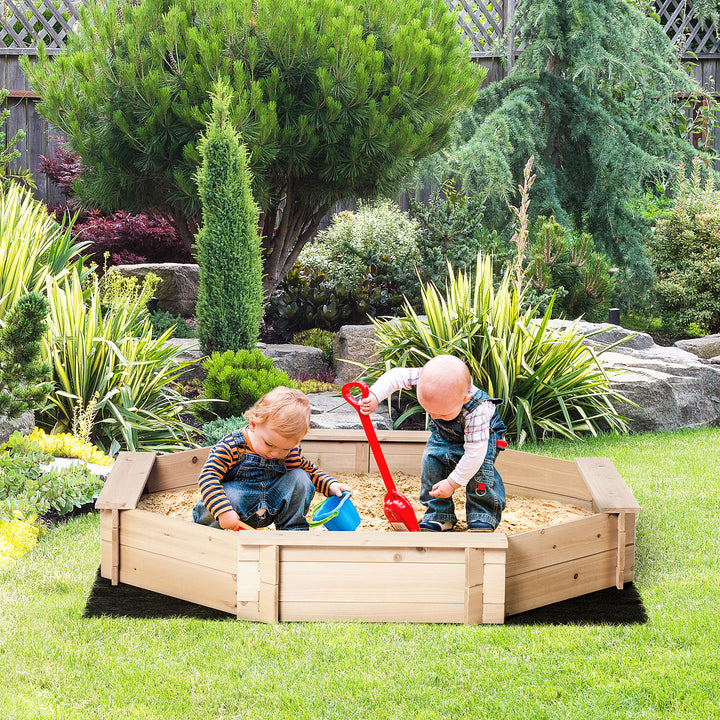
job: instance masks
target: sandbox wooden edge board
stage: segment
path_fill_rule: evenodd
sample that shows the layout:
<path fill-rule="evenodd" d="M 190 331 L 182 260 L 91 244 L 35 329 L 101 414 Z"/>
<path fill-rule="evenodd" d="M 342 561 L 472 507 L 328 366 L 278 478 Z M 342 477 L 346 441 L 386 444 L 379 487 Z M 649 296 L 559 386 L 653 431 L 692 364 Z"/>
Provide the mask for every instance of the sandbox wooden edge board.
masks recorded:
<path fill-rule="evenodd" d="M 121 452 L 96 503 L 101 515 L 101 575 L 113 584 L 124 583 L 234 614 L 240 619 L 263 622 L 296 621 L 442 622 L 471 624 L 504 622 L 504 617 L 631 581 L 634 573 L 635 527 L 640 506 L 609 459 L 593 457 L 569 461 L 511 450 L 502 451 L 496 463 L 509 494 L 555 500 L 588 509 L 594 514 L 560 524 L 510 535 L 475 533 L 334 532 L 224 531 L 136 508 L 142 493 L 194 489 L 209 447 L 168 454 Z M 330 474 L 378 472 L 362 431 L 312 430 L 303 441 L 303 453 Z M 378 431 L 390 471 L 419 474 L 427 432 Z"/>

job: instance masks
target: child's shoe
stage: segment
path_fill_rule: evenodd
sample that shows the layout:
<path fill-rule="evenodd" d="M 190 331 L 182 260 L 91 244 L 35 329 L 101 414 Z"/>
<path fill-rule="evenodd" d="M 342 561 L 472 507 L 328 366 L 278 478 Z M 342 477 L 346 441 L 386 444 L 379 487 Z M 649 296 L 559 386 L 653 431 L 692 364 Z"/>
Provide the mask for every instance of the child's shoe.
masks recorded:
<path fill-rule="evenodd" d="M 473 521 L 468 524 L 467 529 L 471 532 L 493 532 L 494 528 L 491 524 L 484 521 Z"/>
<path fill-rule="evenodd" d="M 444 532 L 451 531 L 454 527 L 455 523 L 451 521 L 446 521 L 442 522 L 430 520 L 424 520 L 419 523 L 419 527 L 421 531 L 440 532 Z"/>

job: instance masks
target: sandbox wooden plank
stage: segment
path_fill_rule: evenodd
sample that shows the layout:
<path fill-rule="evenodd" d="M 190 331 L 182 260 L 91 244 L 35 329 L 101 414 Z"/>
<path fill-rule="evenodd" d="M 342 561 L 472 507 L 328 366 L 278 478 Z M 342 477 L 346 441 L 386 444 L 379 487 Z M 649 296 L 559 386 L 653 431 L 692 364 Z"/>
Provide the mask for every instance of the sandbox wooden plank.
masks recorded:
<path fill-rule="evenodd" d="M 514 534 L 508 537 L 507 570 L 508 576 L 513 576 L 569 561 L 574 559 L 612 550 L 617 547 L 617 516 L 598 514 L 555 525 Z"/>
<path fill-rule="evenodd" d="M 208 567 L 189 563 L 185 560 L 161 555 L 131 547 L 121 546 L 120 582 L 128 584 L 234 614 L 236 613 L 236 580 L 235 573 L 221 572 Z"/>
<path fill-rule="evenodd" d="M 616 551 L 613 549 L 608 551 L 520 574 L 506 577 L 506 614 L 514 614 L 614 586 L 616 577 Z"/>
<path fill-rule="evenodd" d="M 135 508 L 145 486 L 156 459 L 155 453 L 147 452 L 129 452 L 121 451 L 118 455 L 98 498 L 95 504 L 96 509 L 108 509 L 127 510 Z"/>
<path fill-rule="evenodd" d="M 300 602 L 286 601 L 281 604 L 281 621 L 304 621 L 319 622 L 331 620 L 365 622 L 412 623 L 464 623 L 465 607 L 464 603 L 419 603 L 401 601 L 393 602 L 346 602 L 340 601 L 326 602 L 304 601 Z"/>
<path fill-rule="evenodd" d="M 363 562 L 394 563 L 400 564 L 407 563 L 465 563 L 462 554 L 455 552 L 455 548 L 401 547 L 374 547 L 370 556 L 365 547 L 335 547 L 322 545 L 321 548 L 323 560 L 330 562 L 344 562 L 348 563 Z M 317 546 L 291 546 L 283 545 L 283 560 L 294 562 L 317 560 Z"/>
<path fill-rule="evenodd" d="M 187 489 L 197 487 L 197 481 L 211 448 L 205 447 L 158 456 L 147 483 L 147 493 Z"/>
<path fill-rule="evenodd" d="M 589 458 L 576 458 L 575 463 L 593 498 L 593 507 L 596 512 L 617 512 L 640 513 L 640 506 L 609 458 L 591 457 Z"/>
<path fill-rule="evenodd" d="M 294 563 L 281 562 L 280 574 L 281 578 L 280 591 L 281 615 L 283 615 L 283 602 L 307 602 L 337 601 L 340 597 L 345 602 L 365 603 L 370 602 L 427 603 L 464 602 L 464 566 L 457 564 L 428 564 L 424 567 L 408 564 L 399 567 L 395 564 L 361 563 L 326 563 L 320 559 L 313 563 L 300 562 Z"/>
<path fill-rule="evenodd" d="M 234 573 L 235 569 L 237 541 L 237 534 L 208 527 L 180 519 L 137 509 L 122 513 L 121 540 L 123 546 L 132 547 L 159 555 L 186 561 L 190 564 L 197 564 L 225 572 Z"/>
<path fill-rule="evenodd" d="M 300 532 L 264 530 L 260 532 L 243 532 L 236 536 L 242 545 L 255 546 L 269 544 L 278 544 L 284 547 L 316 546 L 320 548 L 330 547 L 405 548 L 463 548 L 467 547 L 508 548 L 508 537 L 500 533 L 424 533 L 365 531 L 343 532 Z"/>
<path fill-rule="evenodd" d="M 563 498 L 565 502 L 573 503 L 582 506 L 592 501 L 592 496 L 575 463 L 550 457 L 506 449 L 498 455 L 496 466 L 504 481 L 508 492 L 530 497 L 542 497 Z"/>

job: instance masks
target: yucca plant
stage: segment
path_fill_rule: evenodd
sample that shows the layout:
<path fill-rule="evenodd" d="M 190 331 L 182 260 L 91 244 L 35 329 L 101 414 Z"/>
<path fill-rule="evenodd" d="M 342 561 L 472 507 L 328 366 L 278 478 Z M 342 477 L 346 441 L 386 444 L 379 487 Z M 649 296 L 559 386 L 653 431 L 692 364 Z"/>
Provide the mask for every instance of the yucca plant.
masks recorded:
<path fill-rule="evenodd" d="M 192 444 L 193 428 L 182 420 L 181 414 L 189 412 L 189 402 L 170 387 L 188 365 L 175 362 L 179 350 L 164 345 L 170 334 L 169 330 L 154 340 L 142 292 L 126 303 L 104 304 L 97 280 L 84 285 L 78 272 L 48 282 L 47 294 L 50 303 L 49 330 L 44 342 L 44 353 L 53 366 L 55 379 L 59 389 L 50 398 L 50 407 L 42 419 L 57 432 L 70 431 L 78 406 L 94 402 L 95 421 L 91 441 L 112 455 L 116 449 L 165 451 Z"/>
<path fill-rule="evenodd" d="M 521 444 L 528 438 L 535 440 L 547 435 L 577 437 L 584 433 L 596 434 L 601 431 L 627 432 L 626 420 L 614 409 L 613 400 L 626 400 L 611 388 L 607 371 L 602 366 L 600 354 L 582 345 L 582 338 L 572 327 L 560 333 L 549 327 L 552 302 L 541 319 L 534 319 L 535 308 L 523 309 L 523 290 L 518 293 L 508 270 L 494 288 L 491 257 L 478 255 L 474 280 L 467 272 L 454 273 L 451 266 L 444 294 L 433 284 L 422 285 L 422 302 L 426 318 L 419 316 L 407 303 L 400 321 L 373 320 L 379 341 L 378 361 L 367 368 L 367 379 L 374 380 L 389 367 L 419 367 L 438 354 L 452 354 L 464 360 L 470 369 L 475 385 L 504 400 L 499 412 L 508 428 L 508 435 Z"/>
<path fill-rule="evenodd" d="M 89 243 L 77 243 L 73 241 L 72 224 L 66 229 L 60 226 L 49 213 L 46 206 L 34 198 L 29 190 L 14 183 L 0 190 L 0 321 L 4 318 L 8 311 L 22 295 L 36 290 L 44 292 L 47 281 L 66 272 L 68 267 L 79 260 L 79 255 Z"/>

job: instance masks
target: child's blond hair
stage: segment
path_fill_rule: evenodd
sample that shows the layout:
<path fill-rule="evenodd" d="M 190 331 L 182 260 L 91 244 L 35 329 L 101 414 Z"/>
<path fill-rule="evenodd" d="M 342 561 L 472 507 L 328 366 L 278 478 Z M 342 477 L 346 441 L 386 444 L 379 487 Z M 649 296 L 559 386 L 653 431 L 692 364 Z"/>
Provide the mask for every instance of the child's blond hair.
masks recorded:
<path fill-rule="evenodd" d="M 246 419 L 260 425 L 270 425 L 275 432 L 288 439 L 301 439 L 307 432 L 310 426 L 310 403 L 306 395 L 299 390 L 283 386 L 279 386 L 270 391 L 263 396 L 250 408 L 243 414 Z"/>

